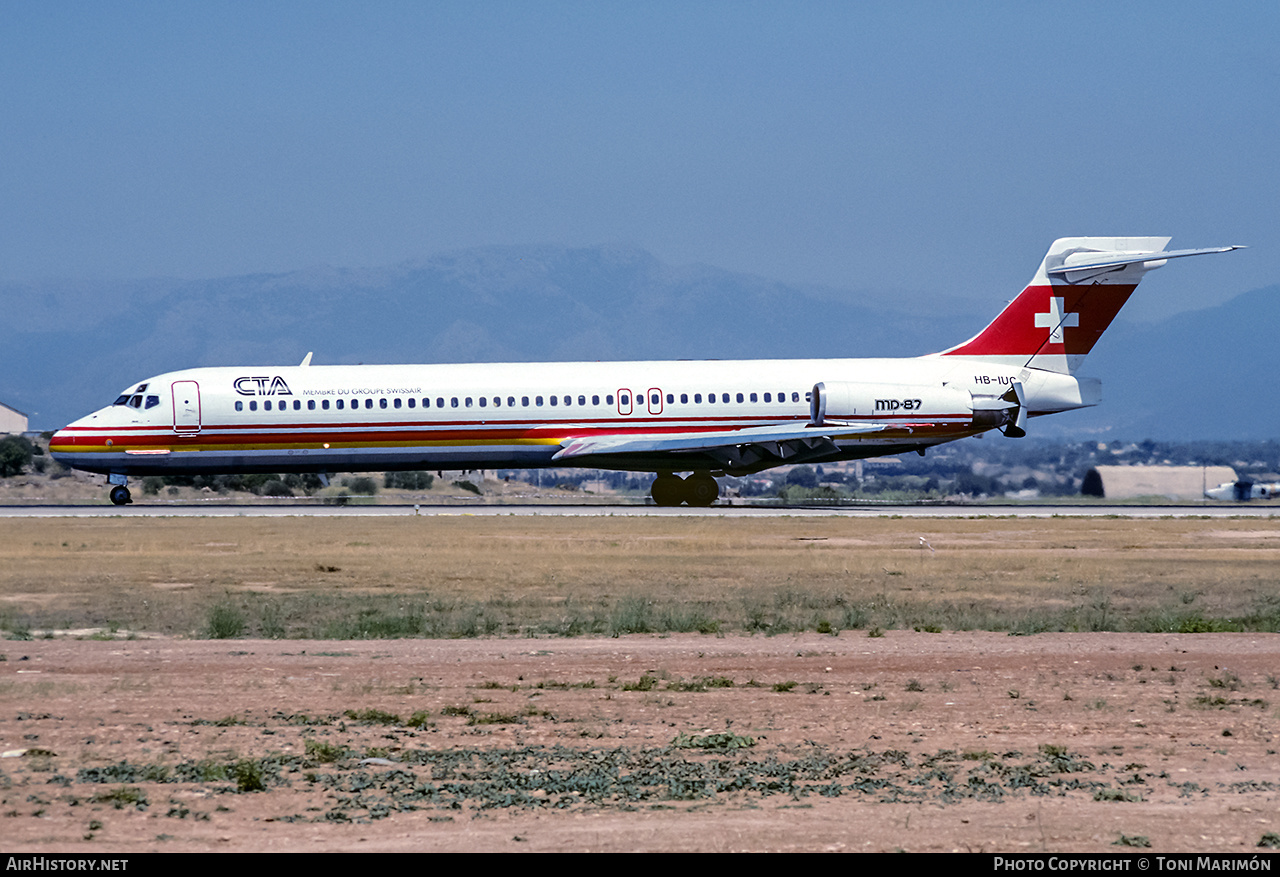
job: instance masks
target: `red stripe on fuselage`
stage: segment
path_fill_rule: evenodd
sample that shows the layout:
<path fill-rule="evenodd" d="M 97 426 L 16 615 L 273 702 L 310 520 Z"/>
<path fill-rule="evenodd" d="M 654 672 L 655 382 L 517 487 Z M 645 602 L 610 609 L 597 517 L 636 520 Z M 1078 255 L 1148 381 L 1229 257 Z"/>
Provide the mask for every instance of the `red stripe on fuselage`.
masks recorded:
<path fill-rule="evenodd" d="M 163 425 L 118 427 L 68 427 L 58 432 L 55 450 L 106 450 L 108 441 L 123 447 L 181 449 L 195 445 L 211 448 L 222 446 L 278 447 L 285 445 L 336 445 L 442 443 L 454 441 L 462 443 L 526 441 L 557 442 L 567 437 L 615 436 L 637 434 L 697 434 L 755 427 L 775 422 L 796 421 L 792 416 L 750 418 L 683 418 L 612 420 L 570 420 L 532 425 L 479 424 L 462 421 L 434 424 L 395 422 L 385 424 L 365 423 L 346 426 L 322 424 L 292 424 L 268 425 L 257 423 L 205 425 L 200 433 L 176 434 Z M 920 429 L 918 414 L 886 414 L 877 416 L 843 418 L 852 421 L 862 420 L 893 423 Z M 969 425 L 969 413 L 935 416 L 934 429 Z"/>

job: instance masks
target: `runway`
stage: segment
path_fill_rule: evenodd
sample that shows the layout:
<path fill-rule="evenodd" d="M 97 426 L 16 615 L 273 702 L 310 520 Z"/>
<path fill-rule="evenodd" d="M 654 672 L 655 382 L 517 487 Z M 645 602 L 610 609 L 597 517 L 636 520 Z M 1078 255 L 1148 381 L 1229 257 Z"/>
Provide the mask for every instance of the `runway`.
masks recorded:
<path fill-rule="evenodd" d="M 1023 518 L 1073 517 L 1168 518 L 1280 518 L 1280 505 L 1170 505 L 1166 506 L 1066 505 L 938 505 L 812 506 L 719 505 L 707 508 L 667 508 L 640 504 L 590 505 L 511 504 L 493 505 L 334 505 L 283 503 L 277 505 L 199 504 L 139 504 L 120 507 L 111 505 L 54 505 L 0 506 L 0 518 L 79 517 L 294 517 L 498 516 L 603 517 L 692 517 L 749 518 L 753 517 L 952 518 L 998 517 Z"/>

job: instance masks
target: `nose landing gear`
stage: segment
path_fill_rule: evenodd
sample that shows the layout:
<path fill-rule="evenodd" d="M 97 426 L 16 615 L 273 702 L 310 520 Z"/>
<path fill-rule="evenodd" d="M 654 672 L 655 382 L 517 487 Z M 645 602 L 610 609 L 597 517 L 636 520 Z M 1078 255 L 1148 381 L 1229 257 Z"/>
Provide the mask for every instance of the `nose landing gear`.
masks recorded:
<path fill-rule="evenodd" d="M 130 492 L 127 487 L 127 476 L 122 474 L 114 473 L 108 474 L 108 483 L 113 485 L 109 492 L 109 498 L 112 503 L 119 506 L 130 504 L 132 501 Z"/>

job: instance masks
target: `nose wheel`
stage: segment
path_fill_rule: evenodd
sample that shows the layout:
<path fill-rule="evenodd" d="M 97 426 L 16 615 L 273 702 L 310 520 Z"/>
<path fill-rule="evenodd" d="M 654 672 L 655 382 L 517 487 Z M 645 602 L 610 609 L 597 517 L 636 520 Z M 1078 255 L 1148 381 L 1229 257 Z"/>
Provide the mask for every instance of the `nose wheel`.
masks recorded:
<path fill-rule="evenodd" d="M 110 501 L 117 506 L 123 506 L 131 503 L 131 494 L 126 486 L 118 485 L 111 488 L 109 495 Z"/>

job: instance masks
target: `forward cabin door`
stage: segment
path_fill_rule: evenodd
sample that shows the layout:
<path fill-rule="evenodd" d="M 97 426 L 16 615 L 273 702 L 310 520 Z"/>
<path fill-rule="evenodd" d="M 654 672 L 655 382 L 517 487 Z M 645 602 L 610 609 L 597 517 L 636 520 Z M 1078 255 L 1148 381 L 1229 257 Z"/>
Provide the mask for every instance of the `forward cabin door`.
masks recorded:
<path fill-rule="evenodd" d="M 173 427 L 175 432 L 180 433 L 194 434 L 199 432 L 201 428 L 201 404 L 198 383 L 194 381 L 177 381 L 172 384 L 173 418 Z"/>

